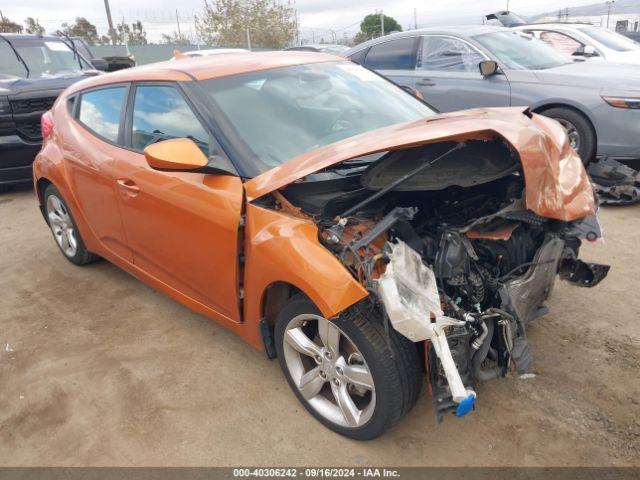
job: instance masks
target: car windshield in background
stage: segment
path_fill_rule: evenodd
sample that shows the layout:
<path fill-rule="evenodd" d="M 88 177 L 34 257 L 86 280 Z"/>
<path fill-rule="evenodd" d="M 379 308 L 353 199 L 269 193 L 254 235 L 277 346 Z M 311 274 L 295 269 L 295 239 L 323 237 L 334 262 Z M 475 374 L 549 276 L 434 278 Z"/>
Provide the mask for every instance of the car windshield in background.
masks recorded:
<path fill-rule="evenodd" d="M 321 52 L 340 55 L 348 50 L 350 48 L 340 45 L 337 45 L 333 46 L 328 46 L 320 48 Z"/>
<path fill-rule="evenodd" d="M 631 51 L 640 49 L 640 44 L 620 34 L 598 26 L 591 26 L 587 27 L 579 28 L 580 31 L 594 39 L 610 49 L 622 52 L 627 51 Z"/>
<path fill-rule="evenodd" d="M 26 64 L 29 70 L 29 78 L 56 76 L 77 72 L 81 70 L 78 59 L 73 52 L 63 41 L 34 38 L 27 39 L 9 39 Z M 0 40 L 0 75 L 6 75 L 27 78 L 27 71 L 10 46 L 7 42 Z"/>
<path fill-rule="evenodd" d="M 478 35 L 472 38 L 492 53 L 505 68 L 523 70 L 540 70 L 560 66 L 571 62 L 569 57 L 555 50 L 544 42 L 522 32 L 503 31 Z"/>
<path fill-rule="evenodd" d="M 266 70 L 204 81 L 200 83 L 235 129 L 232 133 L 245 143 L 258 160 L 249 175 L 255 176 L 281 164 L 303 153 L 358 134 L 391 125 L 420 119 L 434 115 L 434 111 L 420 101 L 371 71 L 350 62 L 327 62 Z"/>

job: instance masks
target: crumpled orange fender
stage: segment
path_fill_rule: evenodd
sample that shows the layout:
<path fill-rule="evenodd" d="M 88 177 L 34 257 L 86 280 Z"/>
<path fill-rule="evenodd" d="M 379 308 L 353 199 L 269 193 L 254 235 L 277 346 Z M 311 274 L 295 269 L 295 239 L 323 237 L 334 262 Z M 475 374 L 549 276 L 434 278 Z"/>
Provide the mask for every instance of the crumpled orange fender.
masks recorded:
<path fill-rule="evenodd" d="M 250 343 L 259 342 L 257 323 L 262 315 L 262 304 L 264 293 L 269 285 L 275 282 L 286 282 L 303 291 L 316 305 L 326 318 L 331 318 L 368 295 L 367 291 L 349 272 L 332 253 L 327 250 L 318 240 L 318 229 L 312 221 L 278 211 L 267 209 L 248 203 L 246 214 L 245 237 L 245 264 L 244 275 L 245 321 L 247 326 L 256 325 L 256 329 L 249 327 L 245 335 L 249 337 L 255 332 L 256 338 L 247 338 Z"/>

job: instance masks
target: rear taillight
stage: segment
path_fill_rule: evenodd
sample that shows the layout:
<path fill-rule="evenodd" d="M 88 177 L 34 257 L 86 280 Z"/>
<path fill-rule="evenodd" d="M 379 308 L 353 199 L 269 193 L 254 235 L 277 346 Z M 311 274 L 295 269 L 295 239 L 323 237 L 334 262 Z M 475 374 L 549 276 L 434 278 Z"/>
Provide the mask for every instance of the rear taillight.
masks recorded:
<path fill-rule="evenodd" d="M 50 110 L 41 115 L 41 127 L 42 137 L 44 141 L 49 137 L 53 130 L 54 126 L 53 117 Z"/>

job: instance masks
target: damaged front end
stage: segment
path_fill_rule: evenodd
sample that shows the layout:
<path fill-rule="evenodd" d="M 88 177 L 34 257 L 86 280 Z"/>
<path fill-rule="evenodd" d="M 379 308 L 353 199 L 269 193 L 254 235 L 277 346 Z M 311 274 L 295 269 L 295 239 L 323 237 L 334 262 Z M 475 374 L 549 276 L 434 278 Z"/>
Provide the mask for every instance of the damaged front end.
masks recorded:
<path fill-rule="evenodd" d="M 534 361 L 526 336 L 527 323 L 547 313 L 545 302 L 551 294 L 556 276 L 581 287 L 595 286 L 608 274 L 609 266 L 585 263 L 577 258 L 582 240 L 595 241 L 602 236 L 591 189 L 583 167 L 559 126 L 534 116 L 526 125 L 520 113 L 514 120 L 523 123 L 512 131 L 505 125 L 502 134 L 478 132 L 421 144 L 417 143 L 352 157 L 298 179 L 272 194 L 273 207 L 312 219 L 318 227 L 320 240 L 370 293 L 370 299 L 384 314 L 390 327 L 415 343 L 424 342 L 427 376 L 440 418 L 449 411 L 461 417 L 473 409 L 477 382 L 505 376 L 511 369 L 524 374 Z M 521 149 L 516 140 L 526 143 Z"/>
<path fill-rule="evenodd" d="M 502 377 L 511 369 L 522 375 L 531 368 L 533 357 L 527 342 L 526 327 L 529 322 L 547 313 L 545 302 L 550 296 L 557 275 L 578 286 L 589 287 L 597 285 L 608 273 L 609 266 L 585 263 L 577 258 L 582 239 L 594 240 L 602 236 L 596 217 L 590 216 L 572 222 L 552 221 L 525 210 L 521 200 L 504 198 L 509 205 L 495 213 L 467 222 L 458 218 L 466 212 L 446 209 L 430 219 L 420 215 L 416 207 L 395 207 L 371 228 L 384 225 L 384 232 L 363 233 L 343 242 L 352 233 L 349 229 L 365 219 L 347 221 L 341 242 L 334 237 L 327 243 L 372 293 L 394 329 L 414 342 L 426 341 L 427 373 L 439 418 L 449 410 L 460 416 L 469 412 L 474 404 L 476 382 Z M 478 199 L 479 203 L 470 208 L 467 213 L 473 215 L 488 198 Z"/>

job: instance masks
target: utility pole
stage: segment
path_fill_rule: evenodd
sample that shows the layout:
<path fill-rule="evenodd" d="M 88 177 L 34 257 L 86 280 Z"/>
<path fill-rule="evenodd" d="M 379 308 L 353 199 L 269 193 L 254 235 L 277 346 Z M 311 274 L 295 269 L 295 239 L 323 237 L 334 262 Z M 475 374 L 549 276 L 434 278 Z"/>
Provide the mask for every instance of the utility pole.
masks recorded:
<path fill-rule="evenodd" d="M 194 25 L 195 37 L 198 50 L 200 50 L 200 40 L 198 32 L 197 19 L 197 15 L 194 15 Z"/>
<path fill-rule="evenodd" d="M 116 34 L 114 29 L 113 24 L 110 7 L 109 4 L 109 0 L 104 0 L 105 8 L 107 16 L 108 23 L 109 29 L 109 34 L 111 38 L 113 46 L 117 43 Z"/>
<path fill-rule="evenodd" d="M 610 0 L 605 2 L 608 8 L 607 13 L 607 26 L 606 24 L 607 29 L 609 28 L 609 24 L 611 9 L 613 5 L 615 2 L 615 0 Z"/>
<path fill-rule="evenodd" d="M 246 33 L 247 49 L 250 50 L 251 50 L 251 40 L 249 27 L 247 25 L 246 29 Z"/>
<path fill-rule="evenodd" d="M 182 38 L 180 26 L 180 23 L 179 18 L 178 11 L 176 8 L 176 16 L 177 26 L 178 38 L 181 42 Z"/>
<path fill-rule="evenodd" d="M 510 0 L 507 0 L 506 9 L 506 11 L 509 11 L 509 6 Z"/>
<path fill-rule="evenodd" d="M 414 8 L 414 29 L 417 30 L 417 10 L 418 9 Z"/>
<path fill-rule="evenodd" d="M 384 22 L 384 15 L 382 10 L 380 10 L 380 14 L 381 30 L 381 36 L 383 36 L 385 35 Z"/>

